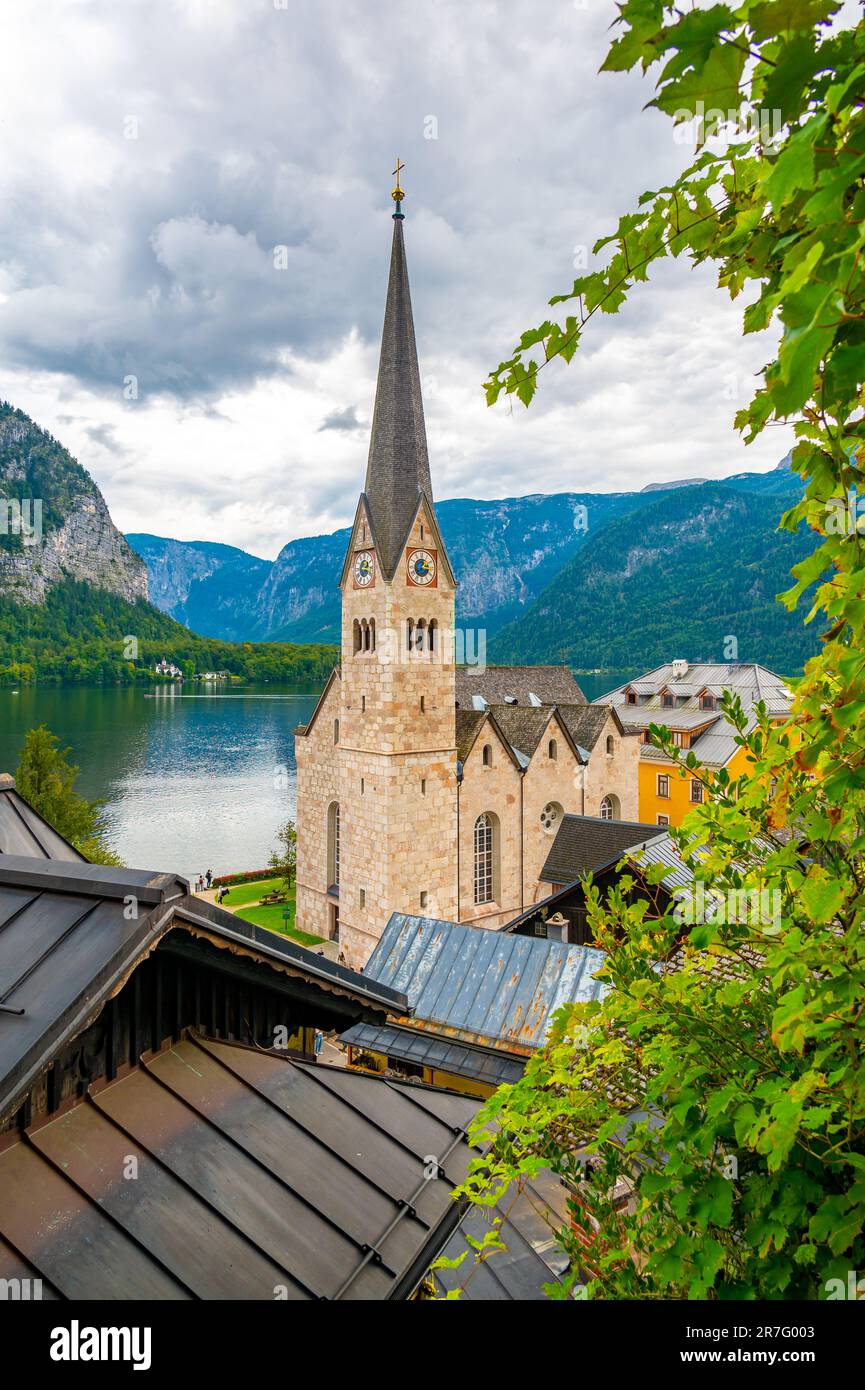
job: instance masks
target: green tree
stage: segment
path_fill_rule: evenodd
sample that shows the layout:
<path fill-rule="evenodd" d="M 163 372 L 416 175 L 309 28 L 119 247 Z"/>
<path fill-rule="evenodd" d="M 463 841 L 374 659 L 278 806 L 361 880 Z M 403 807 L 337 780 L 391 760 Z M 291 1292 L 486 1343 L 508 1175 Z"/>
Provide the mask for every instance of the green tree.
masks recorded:
<path fill-rule="evenodd" d="M 290 889 L 296 868 L 296 857 L 297 853 L 296 844 L 297 837 L 295 823 L 288 819 L 277 831 L 277 845 L 269 857 L 269 866 L 275 873 L 281 877 L 287 889 Z"/>
<path fill-rule="evenodd" d="M 92 862 L 118 866 L 122 862 L 105 843 L 105 828 L 101 802 L 88 800 L 74 789 L 80 769 L 69 762 L 70 749 L 60 750 L 56 736 L 43 725 L 28 731 L 23 743 L 15 776 L 17 790 L 40 815 Z"/>
<path fill-rule="evenodd" d="M 849 1273 L 865 1267 L 865 1076 L 863 1069 L 865 846 L 865 562 L 857 490 L 862 485 L 865 306 L 861 261 L 865 230 L 865 30 L 833 28 L 834 0 L 751 0 L 684 10 L 660 0 L 623 0 L 606 70 L 660 67 L 653 104 L 678 122 L 708 109 L 697 157 L 671 186 L 649 193 L 594 250 L 607 259 L 556 300 L 573 302 L 574 314 L 530 331 L 486 384 L 490 403 L 504 390 L 529 404 L 542 366 L 559 356 L 569 361 L 594 314 L 616 312 L 658 259 L 671 255 L 716 262 L 720 286 L 736 297 L 748 287 L 744 332 L 773 331 L 776 348 L 736 425 L 750 442 L 772 423 L 792 422 L 797 441 L 792 460 L 805 485 L 802 498 L 781 520 L 789 531 L 805 521 L 818 535 L 817 550 L 792 568 L 796 584 L 781 598 L 791 610 L 815 583 L 806 622 L 824 615 L 820 649 L 797 684 L 791 720 L 779 729 L 764 709 L 750 731 L 732 699 L 725 706 L 753 760 L 745 776 L 705 778 L 705 801 L 676 836 L 681 852 L 717 902 L 766 902 L 768 911 L 717 911 L 689 926 L 628 899 L 626 882 L 604 903 L 590 887 L 590 922 L 605 956 L 606 998 L 559 1011 L 549 1043 L 528 1065 L 522 1082 L 495 1093 L 480 1124 L 492 1147 L 467 1184 L 473 1202 L 490 1205 L 504 1185 L 547 1166 L 561 1174 L 572 1194 L 572 1223 L 558 1234 L 589 1297 L 843 1298 Z M 719 127 L 718 109 L 733 116 L 725 141 L 704 142 Z M 666 730 L 654 729 L 653 741 L 679 759 Z"/>

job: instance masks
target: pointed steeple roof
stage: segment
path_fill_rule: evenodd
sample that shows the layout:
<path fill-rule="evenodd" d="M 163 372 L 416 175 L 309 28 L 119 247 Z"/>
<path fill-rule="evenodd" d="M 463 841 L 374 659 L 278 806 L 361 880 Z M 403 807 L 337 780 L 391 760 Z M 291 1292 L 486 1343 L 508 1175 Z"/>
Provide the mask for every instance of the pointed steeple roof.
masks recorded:
<path fill-rule="evenodd" d="M 432 492 L 417 354 L 403 236 L 403 219 L 400 211 L 395 215 L 391 262 L 365 490 L 382 568 L 387 578 L 393 575 L 422 492 L 432 503 Z"/>

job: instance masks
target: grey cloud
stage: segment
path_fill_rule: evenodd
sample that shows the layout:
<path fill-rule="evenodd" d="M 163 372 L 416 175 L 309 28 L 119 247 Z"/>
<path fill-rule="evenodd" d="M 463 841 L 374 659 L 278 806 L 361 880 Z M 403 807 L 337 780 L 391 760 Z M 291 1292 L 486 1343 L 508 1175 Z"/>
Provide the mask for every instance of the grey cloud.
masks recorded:
<path fill-rule="evenodd" d="M 340 410 L 335 410 L 328 414 L 318 428 L 320 432 L 330 430 L 349 432 L 367 428 L 366 424 L 358 416 L 356 406 L 352 405 Z"/>

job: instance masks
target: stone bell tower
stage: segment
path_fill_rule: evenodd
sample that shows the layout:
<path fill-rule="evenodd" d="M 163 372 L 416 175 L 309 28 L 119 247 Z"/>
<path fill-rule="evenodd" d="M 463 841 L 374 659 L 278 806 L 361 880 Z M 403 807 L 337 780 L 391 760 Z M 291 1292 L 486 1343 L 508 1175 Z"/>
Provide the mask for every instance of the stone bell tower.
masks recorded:
<path fill-rule="evenodd" d="M 391 261 L 365 488 L 360 497 L 340 582 L 342 594 L 341 665 L 322 724 L 333 740 L 328 755 L 333 761 L 330 795 L 339 803 L 302 805 L 306 785 L 312 793 L 313 777 L 303 772 L 311 750 L 298 749 L 298 923 L 309 929 L 333 935 L 313 924 L 314 906 L 308 893 L 301 921 L 301 881 L 316 878 L 304 840 L 326 857 L 331 923 L 338 917 L 340 946 L 351 966 L 364 964 L 394 911 L 455 919 L 457 910 L 457 765 L 455 716 L 454 611 L 456 586 L 435 515 L 404 243 L 402 201 L 398 165 Z M 304 823 L 313 816 L 322 821 L 327 813 L 327 847 Z"/>

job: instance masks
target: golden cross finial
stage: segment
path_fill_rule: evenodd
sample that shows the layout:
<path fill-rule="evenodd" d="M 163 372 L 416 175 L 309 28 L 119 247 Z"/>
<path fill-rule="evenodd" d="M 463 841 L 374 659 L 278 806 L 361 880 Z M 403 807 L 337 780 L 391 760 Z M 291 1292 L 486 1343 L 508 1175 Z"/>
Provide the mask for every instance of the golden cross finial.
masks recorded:
<path fill-rule="evenodd" d="M 397 202 L 401 201 L 404 197 L 404 192 L 400 185 L 400 173 L 405 166 L 397 156 L 396 168 L 393 172 L 396 179 L 396 183 L 392 193 L 392 198 Z"/>

